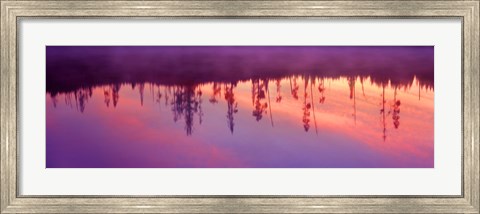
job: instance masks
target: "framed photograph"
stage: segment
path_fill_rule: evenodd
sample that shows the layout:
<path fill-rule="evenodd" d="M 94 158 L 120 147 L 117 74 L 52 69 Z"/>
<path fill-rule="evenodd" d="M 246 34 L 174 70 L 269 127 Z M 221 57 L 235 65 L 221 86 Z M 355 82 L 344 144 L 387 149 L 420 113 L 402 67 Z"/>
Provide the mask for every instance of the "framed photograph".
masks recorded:
<path fill-rule="evenodd" d="M 1 154 L 1 213 L 345 213 L 480 213 L 479 158 L 479 1 L 167 1 L 19 1 L 1 0 Z"/>

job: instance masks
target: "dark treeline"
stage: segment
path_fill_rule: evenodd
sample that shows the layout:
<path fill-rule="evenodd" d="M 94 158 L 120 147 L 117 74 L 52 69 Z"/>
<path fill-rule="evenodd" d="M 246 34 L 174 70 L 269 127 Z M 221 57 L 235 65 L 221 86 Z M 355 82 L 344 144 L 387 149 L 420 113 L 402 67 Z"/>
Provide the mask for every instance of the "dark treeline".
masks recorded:
<path fill-rule="evenodd" d="M 411 84 L 415 76 L 425 87 L 433 88 L 434 73 L 433 60 L 433 47 L 420 46 L 402 47 L 387 46 L 369 47 L 344 47 L 336 46 L 328 47 L 308 46 L 304 47 L 294 46 L 279 47 L 275 46 L 195 46 L 133 46 L 129 47 L 109 46 L 47 46 L 46 82 L 47 92 L 51 94 L 70 92 L 83 88 L 125 83 L 138 84 L 146 82 L 164 85 L 193 85 L 211 82 L 235 84 L 240 81 L 255 79 L 277 79 L 294 75 L 309 76 L 320 78 L 356 77 L 363 78 L 370 77 L 373 83 L 380 85 L 389 84 L 400 87 Z"/>

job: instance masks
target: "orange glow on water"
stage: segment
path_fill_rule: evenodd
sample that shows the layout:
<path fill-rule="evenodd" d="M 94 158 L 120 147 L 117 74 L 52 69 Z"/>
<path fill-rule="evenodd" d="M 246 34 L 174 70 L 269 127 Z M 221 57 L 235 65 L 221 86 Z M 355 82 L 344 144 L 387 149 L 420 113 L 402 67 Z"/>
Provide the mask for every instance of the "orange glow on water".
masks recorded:
<path fill-rule="evenodd" d="M 69 126 L 78 126 L 90 130 L 90 126 L 102 127 L 102 132 L 90 132 L 98 139 L 120 139 L 105 141 L 107 147 L 124 155 L 141 147 L 153 150 L 159 148 L 170 155 L 176 154 L 177 158 L 160 160 L 157 155 L 148 156 L 144 161 L 149 162 L 151 167 L 161 164 L 165 166 L 182 166 L 183 161 L 193 168 L 197 162 L 204 167 L 249 167 L 260 158 L 265 160 L 279 158 L 274 155 L 264 156 L 265 152 L 279 150 L 283 153 L 289 153 L 288 150 L 307 150 L 325 155 L 331 147 L 342 147 L 351 158 L 338 158 L 338 167 L 354 167 L 353 161 L 372 159 L 367 166 L 372 167 L 433 167 L 433 119 L 434 96 L 433 87 L 423 86 L 416 78 L 409 84 L 402 85 L 382 84 L 375 83 L 369 78 L 318 78 L 299 76 L 292 76 L 278 79 L 241 81 L 235 84 L 223 83 L 209 83 L 191 86 L 168 86 L 149 83 L 134 85 L 101 86 L 53 96 L 47 96 L 47 125 L 49 129 L 60 130 Z M 115 141 L 131 142 L 127 145 L 115 145 Z M 80 121 L 76 125 L 63 121 Z M 256 150 L 256 154 L 249 154 L 247 150 Z M 262 166 L 268 167 L 270 163 L 266 162 Z M 268 144 L 259 147 L 253 144 Z M 360 157 L 367 153 L 371 157 Z M 238 149 L 236 144 L 244 144 Z"/>

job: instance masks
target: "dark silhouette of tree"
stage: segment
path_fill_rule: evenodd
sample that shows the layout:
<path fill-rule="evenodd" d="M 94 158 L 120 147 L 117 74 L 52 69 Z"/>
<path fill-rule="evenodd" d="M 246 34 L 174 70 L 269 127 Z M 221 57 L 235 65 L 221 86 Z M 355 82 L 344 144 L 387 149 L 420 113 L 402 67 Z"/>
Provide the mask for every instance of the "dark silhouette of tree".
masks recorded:
<path fill-rule="evenodd" d="M 88 93 L 89 97 L 92 97 L 93 93 L 93 88 L 92 87 L 88 87 Z"/>
<path fill-rule="evenodd" d="M 281 90 L 281 80 L 280 78 L 276 80 L 276 94 L 277 92 L 276 101 L 278 103 L 280 103 L 282 99 Z"/>
<path fill-rule="evenodd" d="M 109 88 L 105 88 L 103 89 L 104 93 L 104 102 L 106 105 L 108 109 L 111 99 L 110 94 L 111 96 L 110 90 Z"/>
<path fill-rule="evenodd" d="M 225 86 L 225 94 L 224 92 L 226 103 L 227 101 L 227 121 L 228 127 L 231 133 L 233 134 L 234 128 L 234 114 L 238 112 L 238 104 L 235 100 L 234 91 L 233 91 L 236 86 L 236 83 L 231 83 L 226 85 Z"/>
<path fill-rule="evenodd" d="M 363 97 L 366 99 L 366 96 L 364 90 L 364 83 L 365 77 L 363 76 L 360 77 L 360 82 L 361 84 Z"/>
<path fill-rule="evenodd" d="M 397 92 L 397 87 L 395 87 L 394 92 L 394 97 L 393 106 L 393 111 L 392 116 L 393 122 L 395 129 L 399 129 L 398 128 L 400 124 L 400 120 L 399 122 L 400 116 L 399 117 L 400 111 L 400 107 L 401 103 L 399 99 L 398 101 L 396 98 Z"/>
<path fill-rule="evenodd" d="M 199 123 L 200 124 L 202 124 L 203 120 L 203 116 L 202 103 L 203 102 L 202 98 L 202 94 L 203 94 L 200 87 L 198 87 L 196 94 L 197 97 L 196 98 L 197 101 L 195 105 L 196 105 L 196 109 L 198 109 Z"/>
<path fill-rule="evenodd" d="M 418 100 L 420 100 L 421 96 L 421 87 L 420 80 L 417 79 L 418 85 Z"/>
<path fill-rule="evenodd" d="M 266 109 L 269 105 L 265 102 L 261 101 L 266 98 L 265 93 L 265 81 L 263 81 L 260 84 L 260 80 L 256 79 L 257 80 L 252 80 L 252 97 L 254 108 L 252 114 L 256 119 L 256 121 L 260 121 L 262 118 L 264 113 L 266 113 Z"/>
<path fill-rule="evenodd" d="M 299 99 L 298 93 L 299 87 L 299 85 L 298 85 L 296 80 L 298 79 L 294 76 L 293 79 L 293 89 L 292 86 L 292 82 L 290 78 L 291 92 L 291 93 L 294 99 L 297 100 Z"/>
<path fill-rule="evenodd" d="M 121 86 L 120 84 L 114 84 L 112 87 L 112 95 L 113 103 L 114 107 L 116 107 L 119 100 L 119 93 Z"/>
<path fill-rule="evenodd" d="M 265 84 L 265 88 L 267 93 L 268 101 L 269 113 L 271 121 L 272 128 L 274 126 L 273 117 L 271 109 L 270 95 L 269 91 L 269 87 L 268 85 L 269 81 L 267 80 L 264 81 Z"/>
<path fill-rule="evenodd" d="M 172 92 L 171 93 L 171 88 L 168 86 L 164 88 L 165 100 L 165 106 L 169 106 L 168 105 L 170 101 L 170 96 Z"/>
<path fill-rule="evenodd" d="M 75 92 L 75 98 L 77 101 L 78 102 L 77 109 L 79 108 L 80 112 L 84 112 L 86 105 L 87 101 L 88 103 L 89 96 L 90 98 L 92 94 L 92 90 L 90 89 L 80 89 L 76 91 Z"/>
<path fill-rule="evenodd" d="M 257 95 L 259 88 L 258 90 L 259 85 L 258 80 L 251 79 L 253 80 L 251 80 L 252 84 L 252 88 L 251 86 L 252 92 L 251 90 L 252 98 L 252 105 L 255 106 L 256 99 Z"/>
<path fill-rule="evenodd" d="M 63 96 L 65 96 L 65 104 L 70 107 L 73 108 L 72 97 L 72 93 L 67 93 Z"/>
<path fill-rule="evenodd" d="M 183 116 L 185 123 L 185 130 L 187 135 L 191 135 L 193 131 L 194 115 L 199 112 L 200 106 L 200 101 L 201 93 L 196 92 L 195 87 L 197 86 L 192 85 L 180 86 L 174 88 L 173 96 L 174 100 L 173 103 L 172 110 L 174 114 L 174 122 L 178 121 Z"/>
<path fill-rule="evenodd" d="M 140 96 L 141 106 L 143 106 L 144 96 L 144 91 L 145 85 L 144 83 L 140 83 L 139 86 L 139 90 Z"/>
<path fill-rule="evenodd" d="M 160 104 L 159 105 L 160 106 L 161 106 L 160 103 L 161 102 L 162 94 L 160 88 L 161 87 L 157 87 L 157 91 L 155 95 L 155 102 Z"/>
<path fill-rule="evenodd" d="M 313 78 L 311 78 L 310 91 L 311 101 L 313 114 L 315 129 L 316 134 L 318 135 L 318 131 L 316 119 L 315 105 L 313 94 L 313 88 L 315 84 L 315 79 Z"/>
<path fill-rule="evenodd" d="M 50 94 L 50 97 L 52 101 L 54 108 L 56 108 L 58 101 L 57 95 L 54 95 Z"/>
<path fill-rule="evenodd" d="M 318 90 L 320 94 L 319 103 L 322 104 L 324 103 L 326 98 L 325 97 L 324 93 L 326 89 L 325 88 L 324 82 L 324 78 L 321 78 L 321 79 L 319 83 Z"/>
<path fill-rule="evenodd" d="M 306 78 L 304 78 L 305 83 L 304 92 L 304 101 L 302 109 L 303 111 L 303 115 L 302 120 L 304 128 L 304 129 L 307 133 L 310 127 L 309 123 L 310 121 L 310 112 L 311 104 L 309 103 L 307 103 L 307 95 L 308 97 L 307 91 L 308 79 Z"/>
<path fill-rule="evenodd" d="M 353 115 L 354 119 L 354 123 L 356 124 L 356 93 L 355 89 L 356 77 L 354 76 L 353 76 L 346 78 L 348 79 L 348 83 L 350 92 L 350 96 L 349 97 L 351 101 L 353 98 L 353 107 L 354 111 Z"/>
<path fill-rule="evenodd" d="M 221 88 L 220 84 L 214 82 L 213 85 L 212 91 L 213 91 L 211 98 L 209 100 L 210 103 L 216 103 L 218 102 L 217 97 L 217 96 L 221 96 Z"/>
<path fill-rule="evenodd" d="M 172 106 L 172 110 L 174 114 L 173 116 L 174 122 L 177 122 L 181 116 L 181 115 L 183 112 L 183 93 L 179 92 L 177 92 L 177 87 L 174 87 L 173 90 L 173 97 Z"/>
<path fill-rule="evenodd" d="M 382 138 L 385 142 L 387 136 L 386 135 L 386 121 L 385 104 L 386 103 L 385 96 L 385 84 L 382 84 L 382 94 L 380 95 L 382 98 L 382 100 L 380 104 L 381 106 L 380 112 L 382 119 L 381 117 L 382 128 L 383 126 L 382 133 Z"/>

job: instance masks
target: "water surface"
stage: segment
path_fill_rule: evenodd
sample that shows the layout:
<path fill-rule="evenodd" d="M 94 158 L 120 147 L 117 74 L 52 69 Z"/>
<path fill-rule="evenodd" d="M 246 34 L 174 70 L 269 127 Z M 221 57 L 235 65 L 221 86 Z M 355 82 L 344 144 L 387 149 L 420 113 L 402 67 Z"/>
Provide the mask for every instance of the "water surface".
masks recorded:
<path fill-rule="evenodd" d="M 433 47 L 251 47 L 247 46 L 227 47 L 99 47 L 48 46 L 47 51 L 47 168 L 206 168 L 367 168 L 388 167 L 429 168 L 434 166 L 433 113 L 434 96 L 433 77 Z"/>

